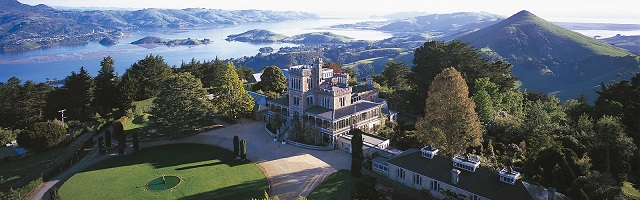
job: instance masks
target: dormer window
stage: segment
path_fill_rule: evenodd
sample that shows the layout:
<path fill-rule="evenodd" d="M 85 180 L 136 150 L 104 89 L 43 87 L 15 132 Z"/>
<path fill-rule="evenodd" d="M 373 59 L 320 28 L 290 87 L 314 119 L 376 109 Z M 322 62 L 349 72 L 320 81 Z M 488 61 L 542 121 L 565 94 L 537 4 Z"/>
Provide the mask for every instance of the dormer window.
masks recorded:
<path fill-rule="evenodd" d="M 516 181 L 521 177 L 520 173 L 514 170 L 510 167 L 506 167 L 501 170 L 499 174 L 500 176 L 500 181 L 503 182 L 513 185 L 514 185 Z"/>
<path fill-rule="evenodd" d="M 437 148 L 430 146 L 432 145 L 427 145 L 421 149 L 422 155 L 422 156 L 426 158 L 431 159 L 436 155 L 439 150 Z"/>
<path fill-rule="evenodd" d="M 475 172 L 475 170 L 479 167 L 480 163 L 479 157 L 476 155 L 470 155 L 467 154 L 463 155 L 459 155 L 454 158 L 453 159 L 453 166 L 456 168 L 471 172 Z"/>

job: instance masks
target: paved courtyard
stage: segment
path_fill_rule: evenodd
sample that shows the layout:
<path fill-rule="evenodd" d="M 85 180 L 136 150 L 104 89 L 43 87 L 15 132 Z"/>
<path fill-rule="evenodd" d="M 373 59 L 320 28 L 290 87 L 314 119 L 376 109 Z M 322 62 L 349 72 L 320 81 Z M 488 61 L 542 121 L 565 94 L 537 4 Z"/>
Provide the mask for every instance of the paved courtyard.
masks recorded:
<path fill-rule="evenodd" d="M 161 141 L 145 143 L 141 143 L 141 147 L 145 147 L 173 143 L 195 143 L 210 144 L 232 150 L 233 146 L 232 142 L 233 136 L 237 135 L 241 139 L 245 139 L 247 143 L 247 157 L 258 164 L 263 170 L 268 178 L 270 183 L 272 195 L 277 195 L 281 199 L 294 199 L 300 196 L 306 196 L 321 182 L 329 175 L 337 170 L 344 169 L 350 169 L 350 155 L 346 152 L 337 150 L 329 151 L 316 151 L 304 149 L 288 145 L 284 145 L 279 142 L 275 142 L 264 130 L 265 123 L 247 119 L 241 119 L 241 123 L 217 129 L 190 137 L 169 141 Z"/>

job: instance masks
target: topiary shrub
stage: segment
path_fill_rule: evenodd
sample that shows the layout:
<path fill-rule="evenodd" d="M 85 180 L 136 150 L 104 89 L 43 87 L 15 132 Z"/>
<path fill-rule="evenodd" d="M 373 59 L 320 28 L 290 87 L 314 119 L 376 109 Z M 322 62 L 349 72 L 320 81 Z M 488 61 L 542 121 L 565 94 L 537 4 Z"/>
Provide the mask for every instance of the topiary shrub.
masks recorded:
<path fill-rule="evenodd" d="M 136 152 L 140 150 L 139 144 L 139 140 L 138 133 L 136 132 L 134 132 L 132 136 L 134 138 L 132 139 L 134 152 Z"/>
<path fill-rule="evenodd" d="M 246 152 L 247 154 L 246 147 L 246 142 L 244 139 L 240 141 L 240 153 L 241 159 L 246 159 Z"/>
<path fill-rule="evenodd" d="M 58 188 L 54 187 L 52 189 L 51 187 L 50 194 L 50 199 L 53 200 L 59 200 L 61 199 L 58 193 Z"/>
<path fill-rule="evenodd" d="M 123 155 L 125 154 L 126 142 L 126 138 L 124 134 L 120 134 L 118 137 L 118 149 L 119 155 Z"/>
<path fill-rule="evenodd" d="M 233 137 L 233 143 L 234 153 L 234 157 L 237 157 L 239 154 L 239 138 L 237 135 Z"/>
<path fill-rule="evenodd" d="M 98 145 L 99 153 L 102 154 L 106 153 L 104 141 L 104 138 L 103 137 L 99 137 L 98 140 Z"/>
<path fill-rule="evenodd" d="M 63 125 L 55 122 L 38 122 L 31 125 L 22 133 L 17 136 L 17 140 L 19 145 L 24 148 L 31 149 L 37 151 L 45 150 L 55 146 L 62 142 L 66 136 L 66 130 Z"/>
<path fill-rule="evenodd" d="M 105 133 L 104 137 L 105 141 L 103 142 L 105 142 L 105 146 L 107 147 L 111 147 L 112 145 L 112 137 L 111 132 L 110 130 L 106 130 Z"/>

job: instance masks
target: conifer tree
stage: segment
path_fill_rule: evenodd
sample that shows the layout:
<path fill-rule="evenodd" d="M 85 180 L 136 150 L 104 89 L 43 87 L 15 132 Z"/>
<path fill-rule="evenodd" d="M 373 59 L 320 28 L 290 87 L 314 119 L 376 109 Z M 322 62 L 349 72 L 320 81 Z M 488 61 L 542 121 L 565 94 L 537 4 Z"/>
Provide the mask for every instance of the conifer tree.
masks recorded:
<path fill-rule="evenodd" d="M 466 148 L 480 145 L 482 134 L 482 130 L 475 110 L 475 104 L 468 96 L 468 88 L 460 73 L 454 68 L 446 68 L 433 79 L 427 96 L 425 108 L 425 116 L 420 118 L 416 123 L 416 128 L 422 143 L 425 144 L 437 145 L 446 155 L 455 155 L 465 153 Z M 442 135 L 442 137 L 432 137 L 432 135 Z"/>
<path fill-rule="evenodd" d="M 286 88 L 286 77 L 285 77 L 283 72 L 279 67 L 273 66 L 268 66 L 263 70 L 263 74 L 260 76 L 261 80 L 260 85 L 261 85 L 261 89 L 266 92 L 273 92 L 278 94 L 279 96 Z"/>
<path fill-rule="evenodd" d="M 114 61 L 111 56 L 107 56 L 102 60 L 100 64 L 101 68 L 98 72 L 98 75 L 94 78 L 96 87 L 95 90 L 95 98 L 94 105 L 104 112 L 104 111 L 109 112 L 113 108 L 117 106 L 117 101 L 119 97 L 119 91 L 117 87 L 115 78 L 116 78 L 114 66 Z"/>
<path fill-rule="evenodd" d="M 252 97 L 245 90 L 237 74 L 233 63 L 229 62 L 221 73 L 212 82 L 211 94 L 213 95 L 213 104 L 216 105 L 218 112 L 230 118 L 235 119 L 236 115 L 242 113 L 249 113 L 255 104 Z"/>
<path fill-rule="evenodd" d="M 84 67 L 81 67 L 79 73 L 73 72 L 67 79 L 63 88 L 64 92 L 64 96 L 67 98 L 73 98 L 73 101 L 66 101 L 65 106 L 67 110 L 66 114 L 70 119 L 87 120 L 91 114 L 91 107 L 94 97 L 95 84 L 92 78 L 89 74 Z"/>

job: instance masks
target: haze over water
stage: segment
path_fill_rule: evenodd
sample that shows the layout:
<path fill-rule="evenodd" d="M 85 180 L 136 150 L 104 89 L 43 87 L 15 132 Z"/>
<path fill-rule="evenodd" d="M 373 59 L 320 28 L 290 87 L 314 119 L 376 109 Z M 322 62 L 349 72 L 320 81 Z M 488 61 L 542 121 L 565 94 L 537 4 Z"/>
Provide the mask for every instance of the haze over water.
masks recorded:
<path fill-rule="evenodd" d="M 56 78 L 63 79 L 73 71 L 78 71 L 81 66 L 85 67 L 93 77 L 97 74 L 100 61 L 109 54 L 114 58 L 116 71 L 121 74 L 135 62 L 150 54 L 161 55 L 169 65 L 175 65 L 179 67 L 183 61 L 187 62 L 194 58 L 198 60 L 211 60 L 217 57 L 221 59 L 234 58 L 257 55 L 259 48 L 269 46 L 277 50 L 281 47 L 298 45 L 285 43 L 275 44 L 255 44 L 239 42 L 229 42 L 224 40 L 228 35 L 241 33 L 253 29 L 264 29 L 289 36 L 312 32 L 328 31 L 361 40 L 379 40 L 391 37 L 391 34 L 376 31 L 364 30 L 324 30 L 315 28 L 338 24 L 377 20 L 382 19 L 322 19 L 318 20 L 297 20 L 272 23 L 248 23 L 231 27 L 199 30 L 169 30 L 157 32 L 142 32 L 136 31 L 124 32 L 134 34 L 134 37 L 118 39 L 118 44 L 111 46 L 104 46 L 95 41 L 87 44 L 68 46 L 56 46 L 23 52 L 0 54 L 0 82 L 4 82 L 14 75 L 24 81 L 31 80 L 38 82 Z M 183 46 L 169 47 L 161 45 L 152 45 L 138 46 L 129 43 L 147 36 L 154 36 L 171 39 L 184 39 L 189 38 L 202 39 L 207 38 L 212 40 L 212 44 L 193 46 Z"/>

